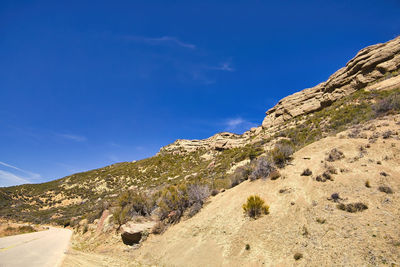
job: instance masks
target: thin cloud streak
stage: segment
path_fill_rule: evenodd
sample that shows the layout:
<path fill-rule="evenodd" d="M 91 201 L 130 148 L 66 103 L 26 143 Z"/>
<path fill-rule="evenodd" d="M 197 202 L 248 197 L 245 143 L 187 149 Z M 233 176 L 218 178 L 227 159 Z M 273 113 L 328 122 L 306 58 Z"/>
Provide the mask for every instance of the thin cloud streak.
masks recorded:
<path fill-rule="evenodd" d="M 240 117 L 236 118 L 227 119 L 224 123 L 225 127 L 225 131 L 229 131 L 242 132 L 246 131 L 253 127 L 257 126 L 258 125 L 254 123 L 246 120 Z"/>
<path fill-rule="evenodd" d="M 32 183 L 28 179 L 18 176 L 12 173 L 6 171 L 0 170 L 0 187 L 16 185 Z"/>
<path fill-rule="evenodd" d="M 58 134 L 56 135 L 65 139 L 74 141 L 79 142 L 83 142 L 87 141 L 87 138 L 83 136 L 70 134 Z"/>
<path fill-rule="evenodd" d="M 27 174 L 33 178 L 35 178 L 36 179 L 41 177 L 41 175 L 39 174 L 24 170 L 15 166 L 0 161 L 0 165 L 2 165 L 9 168 L 19 171 L 23 173 Z"/>
<path fill-rule="evenodd" d="M 156 38 L 152 38 L 140 36 L 125 36 L 126 39 L 132 41 L 146 43 L 152 45 L 159 45 L 164 43 L 168 43 L 185 48 L 192 49 L 192 50 L 196 49 L 196 45 L 184 42 L 175 37 L 171 36 L 164 36 Z"/>
<path fill-rule="evenodd" d="M 215 70 L 226 71 L 230 72 L 234 72 L 235 70 L 231 65 L 231 63 L 229 62 L 224 62 L 219 65 L 221 66 L 215 67 L 210 67 L 210 69 Z"/>

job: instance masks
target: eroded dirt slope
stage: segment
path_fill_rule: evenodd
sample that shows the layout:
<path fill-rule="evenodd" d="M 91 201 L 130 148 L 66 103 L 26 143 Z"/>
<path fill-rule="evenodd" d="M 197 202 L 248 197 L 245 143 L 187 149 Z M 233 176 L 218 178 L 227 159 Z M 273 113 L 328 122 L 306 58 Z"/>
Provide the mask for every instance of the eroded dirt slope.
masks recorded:
<path fill-rule="evenodd" d="M 282 177 L 277 180 L 258 180 L 254 182 L 247 181 L 212 198 L 208 204 L 194 217 L 171 227 L 162 235 L 150 237 L 131 257 L 145 264 L 164 266 L 288 266 L 292 265 L 309 266 L 359 266 L 393 264 L 400 265 L 400 197 L 400 137 L 400 116 L 391 116 L 384 119 L 370 121 L 357 130 L 351 129 L 334 136 L 325 138 L 306 147 L 295 153 L 293 161 L 281 171 Z M 250 194 L 259 194 L 270 206 L 270 214 L 255 220 L 244 217 L 241 206 Z M 367 205 L 369 209 L 355 213 L 350 213 L 337 208 L 338 203 L 328 199 L 334 193 L 338 193 L 341 199 L 339 203 L 347 204 L 355 202 L 361 202 Z M 330 166 L 338 172 L 332 175 L 332 180 L 321 182 L 316 181 L 316 177 L 327 170 Z M 344 158 L 331 162 L 326 160 L 328 153 L 335 148 L 344 153 Z M 388 194 L 378 190 L 378 186 L 389 186 L 394 193 Z M 314 173 L 310 176 L 300 176 L 306 167 Z M 296 262 L 293 257 L 295 253 L 301 253 L 304 257 Z M 250 244 L 250 250 L 245 250 L 246 244 Z M 367 179 L 370 187 L 366 186 Z"/>

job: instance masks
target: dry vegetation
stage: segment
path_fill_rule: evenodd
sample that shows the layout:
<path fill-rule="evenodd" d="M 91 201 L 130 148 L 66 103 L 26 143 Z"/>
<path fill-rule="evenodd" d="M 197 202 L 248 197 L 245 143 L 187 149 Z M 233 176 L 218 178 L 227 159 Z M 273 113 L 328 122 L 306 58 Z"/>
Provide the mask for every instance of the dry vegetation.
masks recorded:
<path fill-rule="evenodd" d="M 45 229 L 45 227 L 37 226 L 38 225 L 23 224 L 4 220 L 0 220 L 0 237 L 15 235 L 29 233 L 40 231 Z"/>
<path fill-rule="evenodd" d="M 132 257 L 145 264 L 172 264 L 176 266 L 235 265 L 249 265 L 260 266 L 272 263 L 283 266 L 291 266 L 297 264 L 304 266 L 341 266 L 396 265 L 400 260 L 400 254 L 398 248 L 398 234 L 400 230 L 398 223 L 400 199 L 397 192 L 400 187 L 400 157 L 399 148 L 400 116 L 389 116 L 362 123 L 359 135 L 365 134 L 366 138 L 351 138 L 345 137 L 352 129 L 334 136 L 328 137 L 305 147 L 294 154 L 290 164 L 279 170 L 286 178 L 275 181 L 268 179 L 249 180 L 216 196 L 192 219 L 186 220 L 172 227 L 161 235 L 151 236 L 138 250 L 132 251 Z M 268 203 L 270 215 L 266 216 L 257 216 L 257 221 L 244 218 L 240 208 L 250 195 L 256 195 Z M 336 172 L 334 181 L 319 184 L 312 175 L 306 176 L 300 175 L 307 169 L 313 173 Z M 324 159 L 334 149 L 341 151 L 345 157 L 327 163 Z M 364 146 L 368 153 L 356 161 L 352 159 L 360 153 L 360 146 Z M 385 140 L 382 134 L 392 128 L 393 135 Z M 369 136 L 378 136 L 375 143 L 369 144 Z M 369 182 L 369 188 L 364 185 L 367 177 Z M 387 187 L 391 188 L 392 194 L 388 193 Z"/>
<path fill-rule="evenodd" d="M 400 112 L 400 89 L 386 91 L 370 91 L 360 90 L 322 110 L 292 119 L 287 124 L 296 126 L 277 132 L 274 136 L 242 147 L 215 152 L 211 158 L 202 157 L 207 151 L 199 151 L 182 154 L 161 153 L 153 157 L 136 162 L 125 162 L 86 172 L 76 174 L 47 183 L 32 185 L 25 185 L 6 188 L 0 188 L 0 216 L 7 218 L 39 223 L 52 222 L 67 226 L 77 217 L 93 222 L 102 212 L 105 206 L 114 205 L 122 216 L 116 216 L 117 221 L 123 222 L 126 215 L 133 215 L 132 211 L 115 202 L 117 196 L 129 189 L 130 195 L 140 191 L 151 196 L 153 203 L 142 203 L 145 207 L 133 207 L 141 210 L 142 215 L 148 215 L 161 204 L 164 208 L 163 218 L 171 212 L 174 204 L 161 202 L 158 193 L 170 189 L 169 195 L 174 194 L 171 190 L 195 183 L 202 184 L 208 187 L 211 194 L 216 195 L 219 190 L 233 187 L 248 179 L 253 180 L 263 178 L 278 179 L 281 175 L 278 170 L 290 162 L 292 153 L 304 146 L 331 134 L 387 114 L 394 114 Z M 194 214 L 203 206 L 198 203 L 194 205 L 186 203 L 177 204 L 174 218 L 167 218 L 171 221 L 177 221 L 186 210 L 190 209 L 190 215 Z M 328 170 L 316 175 L 315 180 L 323 182 L 332 181 L 334 175 Z M 344 155 L 334 149 L 327 155 L 327 161 L 343 160 Z M 351 138 L 360 138 L 360 127 L 355 127 L 348 133 Z M 389 139 L 393 134 L 390 129 L 382 133 L 382 138 Z M 357 160 L 365 155 L 365 147 L 352 159 Z M 250 162 L 235 169 L 233 173 L 229 171 L 237 164 L 246 161 Z M 273 140 L 280 140 L 265 154 L 265 147 L 270 147 Z M 370 136 L 370 142 L 376 140 L 377 136 Z M 263 158 L 257 159 L 263 153 Z"/>
<path fill-rule="evenodd" d="M 153 157 L 136 162 L 124 162 L 87 172 L 75 174 L 49 183 L 0 188 L 0 216 L 39 223 L 53 222 L 82 229 L 83 236 L 92 236 L 95 226 L 104 210 L 110 210 L 116 228 L 131 220 L 146 220 L 157 221 L 148 237 L 152 242 L 144 242 L 142 248 L 131 253 L 145 263 L 156 263 L 165 264 L 173 262 L 177 265 L 218 265 L 235 262 L 244 265 L 250 262 L 261 265 L 271 261 L 291 266 L 295 260 L 307 265 L 328 262 L 334 265 L 346 265 L 346 258 L 357 259 L 357 264 L 398 263 L 400 257 L 393 245 L 397 242 L 399 207 L 398 192 L 400 188 L 399 173 L 399 125 L 400 89 L 387 91 L 369 91 L 361 90 L 317 112 L 294 118 L 287 123 L 294 126 L 282 129 L 273 134 L 260 133 L 264 138 L 243 147 L 213 152 L 212 157 L 204 157 L 209 151 L 199 151 L 181 154 L 163 152 Z M 97 235 L 96 244 L 91 248 L 101 247 L 100 239 Z M 258 220 L 249 220 L 243 217 L 243 211 L 250 217 Z M 375 249 L 376 242 L 383 248 L 380 252 Z M 325 250 L 335 251 L 335 254 L 323 254 Z M 182 248 L 188 249 L 183 256 Z"/>

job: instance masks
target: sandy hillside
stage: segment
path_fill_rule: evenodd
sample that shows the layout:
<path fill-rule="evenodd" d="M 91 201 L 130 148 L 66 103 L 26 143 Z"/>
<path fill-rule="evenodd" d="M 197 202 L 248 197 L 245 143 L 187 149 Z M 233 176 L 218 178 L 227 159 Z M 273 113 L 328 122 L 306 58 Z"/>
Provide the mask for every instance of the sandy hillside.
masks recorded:
<path fill-rule="evenodd" d="M 158 266 L 289 266 L 293 265 L 306 266 L 359 266 L 400 264 L 400 197 L 400 134 L 399 115 L 382 120 L 376 120 L 363 125 L 357 138 L 349 138 L 348 133 L 358 133 L 351 129 L 336 136 L 323 139 L 306 147 L 295 153 L 292 163 L 281 171 L 283 177 L 276 180 L 258 180 L 254 182 L 247 181 L 212 198 L 202 210 L 192 218 L 170 227 L 163 235 L 157 236 L 152 235 L 134 254 L 134 258 L 145 264 L 154 264 Z M 270 206 L 270 214 L 254 220 L 244 217 L 241 206 L 250 194 L 259 194 Z M 367 210 L 356 213 L 351 213 L 337 209 L 337 203 L 327 199 L 334 193 L 338 193 L 344 204 L 362 202 L 368 206 Z M 314 178 L 327 169 L 326 163 L 338 172 L 332 175 L 334 181 L 319 182 Z M 327 154 L 334 148 L 342 151 L 345 158 L 332 162 L 326 162 Z M 395 193 L 389 194 L 378 191 L 378 186 L 389 186 Z M 300 176 L 305 168 L 310 168 L 313 176 Z M 304 257 L 298 261 L 294 260 L 294 253 L 301 253 Z M 245 250 L 246 244 L 250 244 L 250 250 Z M 370 189 L 364 184 L 369 180 Z M 388 133 L 389 128 L 393 133 Z"/>

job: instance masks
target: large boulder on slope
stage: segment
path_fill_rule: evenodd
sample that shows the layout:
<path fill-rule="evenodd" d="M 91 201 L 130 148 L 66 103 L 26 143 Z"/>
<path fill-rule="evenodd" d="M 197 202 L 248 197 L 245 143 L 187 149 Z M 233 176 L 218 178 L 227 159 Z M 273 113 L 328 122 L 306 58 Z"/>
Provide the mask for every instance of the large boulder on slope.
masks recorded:
<path fill-rule="evenodd" d="M 137 244 L 141 241 L 143 236 L 145 232 L 149 232 L 153 228 L 156 223 L 152 221 L 150 222 L 139 223 L 129 222 L 121 226 L 121 237 L 124 244 L 128 245 L 132 245 Z"/>

